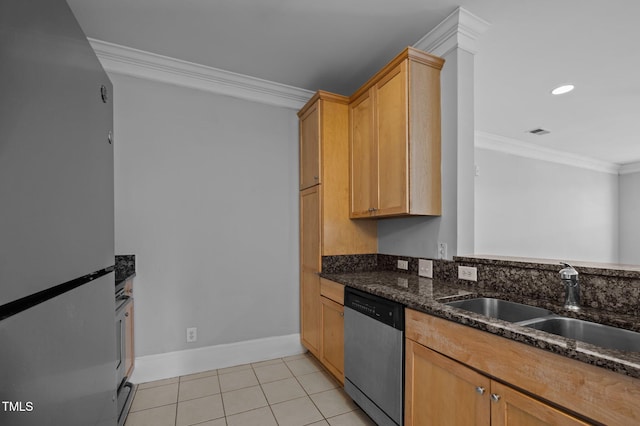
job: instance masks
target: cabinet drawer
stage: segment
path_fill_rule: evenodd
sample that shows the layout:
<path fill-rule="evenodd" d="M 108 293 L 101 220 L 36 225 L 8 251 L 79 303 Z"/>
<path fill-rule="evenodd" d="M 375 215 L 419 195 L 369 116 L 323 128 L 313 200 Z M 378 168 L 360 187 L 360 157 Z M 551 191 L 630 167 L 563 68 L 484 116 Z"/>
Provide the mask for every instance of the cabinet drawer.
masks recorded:
<path fill-rule="evenodd" d="M 341 305 L 344 305 L 344 285 L 322 278 L 321 277 L 320 291 L 321 295 Z"/>

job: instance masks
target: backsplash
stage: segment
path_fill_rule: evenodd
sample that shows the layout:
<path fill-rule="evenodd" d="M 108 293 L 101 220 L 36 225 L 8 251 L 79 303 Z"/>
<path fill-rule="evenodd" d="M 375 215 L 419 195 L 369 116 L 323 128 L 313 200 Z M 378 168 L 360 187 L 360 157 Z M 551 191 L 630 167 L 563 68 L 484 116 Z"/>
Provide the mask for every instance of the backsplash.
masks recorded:
<path fill-rule="evenodd" d="M 476 286 L 480 289 L 508 294 L 521 298 L 544 299 L 559 304 L 563 304 L 565 291 L 558 274 L 562 267 L 559 263 L 530 260 L 513 260 L 508 258 L 454 257 L 455 265 L 477 267 L 477 283 L 461 280 L 457 282 Z M 602 266 L 594 267 L 587 264 L 573 264 L 579 274 L 581 306 L 629 315 L 640 315 L 640 269 L 628 268 L 617 269 Z"/>
<path fill-rule="evenodd" d="M 396 271 L 416 275 L 418 274 L 418 261 L 420 258 L 414 257 L 390 255 L 386 254 L 360 254 L 356 255 L 348 255 L 326 256 L 322 256 L 322 273 L 343 273 L 373 271 Z M 452 261 L 439 259 L 440 260 L 433 260 L 433 267 L 434 279 L 451 280 L 457 278 L 455 262 Z M 408 270 L 397 269 L 397 260 L 406 260 L 408 263 Z"/>
<path fill-rule="evenodd" d="M 434 279 L 442 280 L 456 284 L 472 286 L 481 291 L 507 294 L 515 301 L 527 299 L 546 300 L 556 305 L 563 305 L 565 292 L 558 273 L 562 266 L 556 262 L 531 259 L 460 256 L 453 260 L 433 259 L 433 267 Z M 616 268 L 612 266 L 576 263 L 572 265 L 578 270 L 581 290 L 581 303 L 582 307 L 636 316 L 640 315 L 640 268 L 628 267 Z M 322 256 L 322 273 L 340 273 L 374 271 L 394 271 L 417 275 L 419 258 L 384 254 L 363 254 L 355 255 Z M 458 266 L 471 266 L 477 268 L 477 282 L 458 279 Z M 408 271 L 397 269 L 397 260 L 408 260 Z"/>

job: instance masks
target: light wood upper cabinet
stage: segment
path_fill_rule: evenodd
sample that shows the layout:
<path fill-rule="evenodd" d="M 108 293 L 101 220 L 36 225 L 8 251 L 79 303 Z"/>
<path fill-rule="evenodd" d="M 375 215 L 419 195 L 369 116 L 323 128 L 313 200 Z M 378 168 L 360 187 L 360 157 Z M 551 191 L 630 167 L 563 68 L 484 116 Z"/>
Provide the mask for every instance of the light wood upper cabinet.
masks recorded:
<path fill-rule="evenodd" d="M 301 155 L 301 182 L 307 175 L 309 185 L 317 174 L 320 182 L 317 209 L 319 220 L 318 259 L 322 256 L 352 254 L 377 253 L 377 229 L 376 224 L 349 220 L 349 175 L 348 98 L 319 90 L 298 113 L 300 120 L 301 153 L 314 143 L 307 144 L 305 138 L 310 139 L 312 134 L 318 137 L 318 147 L 309 150 L 320 154 L 314 161 L 310 161 L 314 166 L 305 165 L 304 159 L 314 157 L 310 154 Z M 316 164 L 319 168 L 319 172 L 307 172 L 314 169 Z M 301 242 L 305 237 L 302 228 Z M 320 273 L 320 263 L 316 271 Z"/>
<path fill-rule="evenodd" d="M 321 103 L 317 102 L 307 109 L 303 115 L 299 118 L 299 129 L 300 135 L 299 139 L 300 165 L 300 190 L 305 189 L 320 183 L 320 138 L 321 140 L 320 127 Z"/>
<path fill-rule="evenodd" d="M 361 94 L 359 98 L 352 101 L 349 107 L 350 119 L 351 190 L 351 217 L 370 217 L 372 206 L 377 204 L 377 185 L 375 185 L 377 170 L 377 158 L 373 133 L 373 88 Z"/>
<path fill-rule="evenodd" d="M 350 218 L 361 218 L 412 215 L 441 215 L 440 73 L 444 60 L 415 49 L 407 48 L 371 79 L 351 97 L 349 108 L 350 126 L 350 193 L 351 197 Z"/>

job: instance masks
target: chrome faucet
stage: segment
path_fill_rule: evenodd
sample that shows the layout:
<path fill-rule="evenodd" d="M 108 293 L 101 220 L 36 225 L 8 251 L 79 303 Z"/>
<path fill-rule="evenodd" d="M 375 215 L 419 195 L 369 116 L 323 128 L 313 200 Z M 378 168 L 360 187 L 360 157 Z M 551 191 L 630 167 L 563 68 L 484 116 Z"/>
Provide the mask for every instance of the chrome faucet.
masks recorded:
<path fill-rule="evenodd" d="M 580 310 L 580 288 L 578 280 L 578 273 L 575 268 L 567 263 L 561 262 L 565 267 L 559 271 L 561 281 L 565 286 L 565 297 L 564 308 L 572 311 L 576 311 Z"/>

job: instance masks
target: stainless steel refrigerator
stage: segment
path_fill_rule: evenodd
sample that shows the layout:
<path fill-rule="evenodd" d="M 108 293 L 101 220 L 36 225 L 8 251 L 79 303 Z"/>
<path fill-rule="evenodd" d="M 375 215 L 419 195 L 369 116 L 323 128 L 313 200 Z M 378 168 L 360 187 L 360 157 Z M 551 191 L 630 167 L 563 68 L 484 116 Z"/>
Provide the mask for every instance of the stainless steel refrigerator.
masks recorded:
<path fill-rule="evenodd" d="M 0 425 L 116 425 L 116 361 L 114 279 L 114 235 L 112 115 L 112 86 L 65 0 L 1 0 L 0 5 Z"/>

